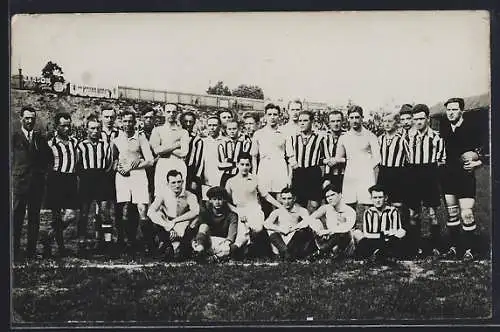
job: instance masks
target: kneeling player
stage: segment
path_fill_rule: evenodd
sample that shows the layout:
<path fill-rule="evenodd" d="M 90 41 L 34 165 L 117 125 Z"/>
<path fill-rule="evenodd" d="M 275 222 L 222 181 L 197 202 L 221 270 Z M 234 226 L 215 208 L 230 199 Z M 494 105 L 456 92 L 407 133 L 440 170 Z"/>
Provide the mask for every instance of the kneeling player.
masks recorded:
<path fill-rule="evenodd" d="M 310 255 L 314 250 L 314 236 L 311 229 L 309 228 L 310 218 L 308 211 L 295 202 L 296 198 L 290 189 L 286 188 L 281 191 L 280 196 L 281 202 L 285 208 L 280 208 L 273 211 L 265 221 L 264 225 L 268 232 L 272 247 L 273 252 L 280 255 L 281 259 L 289 261 L 298 258 L 304 258 Z"/>
<path fill-rule="evenodd" d="M 351 231 L 355 224 L 356 218 L 356 211 L 342 201 L 338 189 L 331 185 L 327 185 L 324 190 L 324 196 L 327 204 L 320 206 L 316 211 L 311 214 L 311 222 L 310 227 L 314 230 L 317 245 L 319 249 L 314 255 L 314 258 L 319 258 L 324 256 L 331 255 L 335 257 L 339 257 L 338 255 L 348 256 L 353 254 L 354 244 L 353 239 L 351 235 Z M 324 218 L 325 222 L 321 221 L 321 218 Z"/>
<path fill-rule="evenodd" d="M 253 244 L 247 248 L 248 250 L 247 255 L 254 256 L 263 256 L 271 253 L 267 233 L 263 230 L 264 220 L 264 214 L 260 205 L 258 195 L 260 194 L 264 199 L 277 208 L 282 208 L 282 205 L 268 193 L 261 193 L 256 176 L 250 173 L 251 166 L 251 156 L 247 153 L 241 153 L 238 157 L 237 167 L 238 171 L 236 175 L 228 180 L 226 186 L 232 204 L 230 204 L 231 209 L 238 214 L 240 221 L 238 227 L 238 232 L 235 244 L 238 248 L 243 248 L 248 244 Z"/>
<path fill-rule="evenodd" d="M 152 222 L 165 228 L 159 232 L 161 250 L 161 254 L 165 254 L 165 260 L 169 261 L 174 258 L 177 260 L 186 259 L 191 256 L 191 242 L 196 234 L 196 230 L 199 211 L 199 205 L 196 196 L 189 191 L 184 189 L 184 181 L 180 172 L 176 170 L 170 170 L 167 175 L 168 188 L 158 188 L 156 197 L 148 211 L 148 216 Z"/>
<path fill-rule="evenodd" d="M 400 216 L 398 209 L 392 206 L 387 205 L 387 196 L 383 187 L 379 185 L 373 185 L 369 190 L 374 205 L 364 212 L 363 221 L 363 232 L 355 231 L 353 236 L 359 241 L 356 249 L 358 258 L 366 258 L 371 257 L 372 261 L 379 260 L 384 260 L 390 257 L 395 258 L 400 258 L 402 240 L 407 232 L 402 228 Z"/>
<path fill-rule="evenodd" d="M 227 259 L 236 248 L 234 244 L 236 237 L 238 225 L 238 215 L 229 208 L 228 201 L 228 192 L 223 188 L 218 186 L 208 189 L 206 194 L 208 198 L 208 202 L 201 209 L 199 217 L 200 226 L 195 241 L 192 242 L 192 247 L 197 254 L 200 261 L 206 261 L 217 262 L 223 259 Z"/>

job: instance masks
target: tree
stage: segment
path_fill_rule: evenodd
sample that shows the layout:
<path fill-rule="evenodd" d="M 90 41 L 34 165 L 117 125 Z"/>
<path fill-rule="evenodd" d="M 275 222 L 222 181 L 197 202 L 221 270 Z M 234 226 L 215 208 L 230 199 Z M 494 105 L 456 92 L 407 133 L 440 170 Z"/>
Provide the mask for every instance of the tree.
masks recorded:
<path fill-rule="evenodd" d="M 264 100 L 264 94 L 263 90 L 259 87 L 258 86 L 241 84 L 237 88 L 232 91 L 232 95 L 237 97 L 241 97 L 248 98 Z"/>
<path fill-rule="evenodd" d="M 54 85 L 54 83 L 59 82 L 64 83 L 65 81 L 63 74 L 64 74 L 62 69 L 57 63 L 50 61 L 43 67 L 42 72 L 42 77 L 47 78 L 49 78 L 51 82 L 51 85 Z"/>
<path fill-rule="evenodd" d="M 209 86 L 206 92 L 208 93 L 206 94 L 216 95 L 231 96 L 231 92 L 228 86 L 224 85 L 223 81 L 218 81 L 213 87 Z"/>

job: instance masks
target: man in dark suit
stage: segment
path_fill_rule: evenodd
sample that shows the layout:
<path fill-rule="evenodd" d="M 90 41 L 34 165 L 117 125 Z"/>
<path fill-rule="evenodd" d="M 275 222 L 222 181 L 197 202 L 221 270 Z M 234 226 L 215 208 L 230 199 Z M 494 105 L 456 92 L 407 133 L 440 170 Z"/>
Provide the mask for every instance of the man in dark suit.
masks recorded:
<path fill-rule="evenodd" d="M 39 230 L 40 218 L 40 211 L 45 181 L 45 175 L 50 151 L 46 140 L 38 130 L 34 130 L 36 119 L 36 110 L 30 106 L 21 108 L 20 117 L 21 128 L 13 131 L 12 138 L 12 173 L 14 240 L 14 252 L 15 260 L 21 259 L 21 251 L 20 244 L 22 229 L 27 207 L 28 213 L 28 241 L 27 245 L 26 258 L 33 258 L 36 253 L 36 248 Z"/>

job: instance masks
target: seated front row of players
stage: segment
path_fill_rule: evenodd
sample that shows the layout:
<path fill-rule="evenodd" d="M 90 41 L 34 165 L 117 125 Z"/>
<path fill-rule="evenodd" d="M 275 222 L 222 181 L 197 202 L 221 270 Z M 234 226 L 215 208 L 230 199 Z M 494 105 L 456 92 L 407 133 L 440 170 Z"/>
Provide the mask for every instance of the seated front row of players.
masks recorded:
<path fill-rule="evenodd" d="M 238 166 L 243 174 L 239 180 L 237 176 L 229 180 L 227 185 L 228 190 L 219 186 L 210 188 L 207 192 L 208 201 L 199 204 L 193 194 L 183 189 L 182 174 L 174 170 L 167 174 L 169 189 L 162 195 L 158 195 L 149 210 L 148 215 L 153 222 L 161 226 L 160 241 L 161 254 L 166 261 L 187 259 L 194 257 L 203 260 L 218 261 L 230 258 L 239 259 L 246 257 L 264 257 L 277 256 L 286 261 L 308 258 L 312 260 L 327 256 L 336 258 L 354 256 L 361 258 L 394 256 L 400 254 L 400 243 L 406 232 L 402 229 L 399 212 L 396 208 L 386 205 L 387 197 L 382 187 L 377 185 L 369 189 L 374 205 L 364 213 L 363 230 L 354 230 L 356 215 L 355 211 L 343 202 L 338 189 L 331 185 L 326 186 L 323 191 L 325 203 L 310 215 L 305 208 L 296 203 L 296 197 L 290 189 L 286 188 L 279 193 L 278 200 L 270 199 L 277 207 L 266 220 L 257 218 L 261 213 L 259 204 L 249 205 L 255 209 L 250 215 L 246 209 L 238 210 L 235 200 L 247 199 L 237 196 L 245 193 L 257 196 L 258 187 L 245 171 L 249 163 L 249 156 L 244 154 L 239 157 Z"/>

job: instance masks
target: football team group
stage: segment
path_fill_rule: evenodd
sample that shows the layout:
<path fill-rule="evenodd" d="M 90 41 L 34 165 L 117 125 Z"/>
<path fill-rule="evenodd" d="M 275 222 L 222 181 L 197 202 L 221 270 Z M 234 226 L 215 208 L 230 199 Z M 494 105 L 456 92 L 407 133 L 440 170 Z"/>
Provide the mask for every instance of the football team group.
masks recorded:
<path fill-rule="evenodd" d="M 27 105 L 20 110 L 21 128 L 12 134 L 13 252 L 16 261 L 74 254 L 80 257 L 99 255 L 114 257 L 142 255 L 166 261 L 196 260 L 203 263 L 254 258 L 278 258 L 286 261 L 351 258 L 386 262 L 401 259 L 437 258 L 474 260 L 478 240 L 474 210 L 476 189 L 475 170 L 486 162 L 484 135 L 478 125 L 464 116 L 464 99 L 452 98 L 445 103 L 446 115 L 437 131 L 430 127 L 429 109 L 425 104 L 403 105 L 400 111 L 383 115 L 383 133 L 378 137 L 363 126 L 363 108 L 351 105 L 346 112 L 332 111 L 328 114 L 327 131 L 315 130 L 313 113 L 302 109 L 301 101 L 291 101 L 287 108 L 289 119 L 285 125 L 279 125 L 282 109 L 271 103 L 266 105 L 263 120 L 252 114 L 246 114 L 239 120 L 227 109 L 207 119 L 208 134 L 202 138 L 196 129 L 197 115 L 190 111 L 182 111 L 177 104 L 167 104 L 162 108 L 165 124 L 156 125 L 156 111 L 150 107 L 141 112 L 123 111 L 119 113 L 111 107 L 102 107 L 100 114 L 90 114 L 85 121 L 86 139 L 78 140 L 71 134 L 72 122 L 70 113 L 57 113 L 54 118 L 55 134 L 49 139 L 34 129 L 38 111 Z M 65 229 L 73 223 L 77 224 L 78 250 L 72 254 L 65 245 Z M 40 233 L 40 212 L 43 198 L 52 215 L 51 227 Z M 24 220 L 27 219 L 27 244 L 25 252 L 20 249 Z M 440 220 L 435 212 L 444 200 L 447 220 Z M 96 232 L 88 232 L 90 219 Z M 143 121 L 143 128 L 137 129 L 138 119 Z M 121 120 L 120 128 L 116 128 L 116 116 Z M 349 130 L 342 128 L 346 116 Z M 442 237 L 444 223 L 448 236 Z M 40 241 L 42 252 L 36 252 Z M 425 224 L 429 232 L 421 232 Z M 53 254 L 54 241 L 58 250 Z"/>

